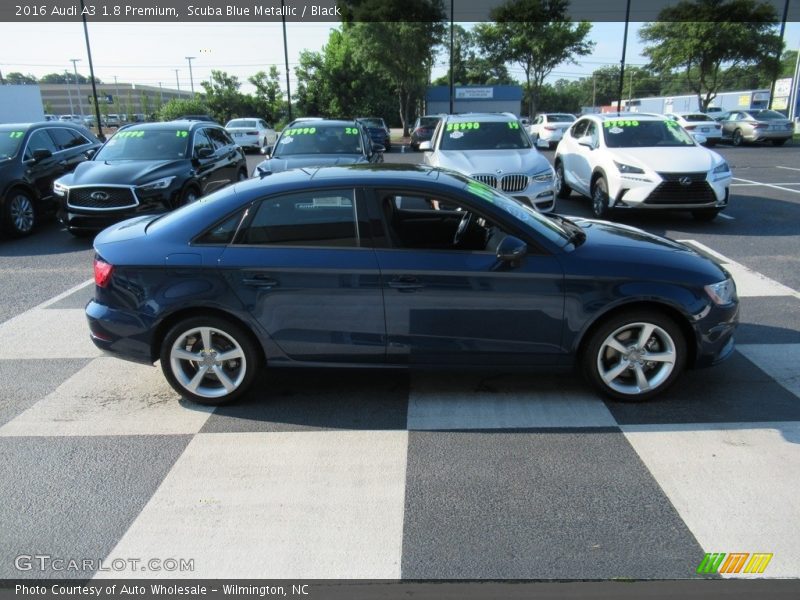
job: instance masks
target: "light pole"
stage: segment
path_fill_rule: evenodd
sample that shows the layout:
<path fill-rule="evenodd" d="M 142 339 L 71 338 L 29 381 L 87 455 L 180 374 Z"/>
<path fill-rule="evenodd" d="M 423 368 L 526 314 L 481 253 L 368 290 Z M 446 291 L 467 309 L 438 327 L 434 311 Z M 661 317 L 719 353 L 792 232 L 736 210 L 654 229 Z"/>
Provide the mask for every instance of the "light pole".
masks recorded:
<path fill-rule="evenodd" d="M 184 58 L 186 58 L 188 62 L 190 74 L 190 83 L 192 95 L 192 98 L 194 98 L 193 75 L 192 70 L 192 60 L 196 58 L 197 57 L 192 56 L 188 56 Z"/>
<path fill-rule="evenodd" d="M 74 113 L 73 104 L 71 95 L 70 84 L 68 78 L 68 72 L 65 68 L 65 74 L 66 88 L 68 93 L 70 112 L 70 121 L 72 120 L 72 116 Z"/>
<path fill-rule="evenodd" d="M 118 84 L 117 77 L 118 76 L 114 75 L 115 93 L 114 101 L 114 105 L 118 112 L 119 112 L 119 103 L 120 101 Z"/>
<path fill-rule="evenodd" d="M 82 60 L 80 59 L 69 59 L 73 64 L 77 94 L 77 100 L 81 117 L 82 125 L 84 121 L 84 113 L 82 104 L 81 95 L 78 76 L 76 63 Z"/>
<path fill-rule="evenodd" d="M 284 53 L 286 74 L 287 98 L 288 118 L 290 123 L 292 120 L 292 103 L 291 99 L 290 76 L 288 58 L 288 50 L 286 30 L 285 8 L 285 4 L 284 0 L 281 0 L 281 9 L 282 25 L 284 49 Z"/>
<path fill-rule="evenodd" d="M 176 77 L 176 79 L 177 91 L 180 92 L 180 87 L 179 78 L 178 73 L 179 75 L 179 69 L 174 69 Z M 180 97 L 180 94 L 178 94 L 178 97 Z"/>

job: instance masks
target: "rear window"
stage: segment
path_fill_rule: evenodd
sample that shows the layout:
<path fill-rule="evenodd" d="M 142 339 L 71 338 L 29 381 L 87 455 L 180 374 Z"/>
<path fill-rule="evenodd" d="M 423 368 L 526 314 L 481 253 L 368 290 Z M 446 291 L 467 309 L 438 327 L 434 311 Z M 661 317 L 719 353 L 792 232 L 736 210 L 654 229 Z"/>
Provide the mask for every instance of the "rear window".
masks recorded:
<path fill-rule="evenodd" d="M 691 114 L 689 115 L 683 115 L 683 119 L 688 122 L 703 122 L 707 121 L 712 120 L 708 115 L 702 114 Z"/>
<path fill-rule="evenodd" d="M 257 120 L 240 119 L 236 119 L 231 121 L 227 123 L 226 127 L 237 128 L 257 128 Z"/>
<path fill-rule="evenodd" d="M 424 118 L 420 119 L 420 126 L 422 127 L 433 128 L 438 124 L 439 120 L 438 118 Z"/>
<path fill-rule="evenodd" d="M 751 113 L 754 118 L 760 120 L 786 120 L 786 117 L 782 114 L 778 112 L 770 110 L 762 110 L 758 111 L 754 111 Z"/>
<path fill-rule="evenodd" d="M 573 115 L 563 114 L 552 114 L 548 115 L 548 122 L 560 122 L 569 123 L 574 121 L 577 119 Z"/>

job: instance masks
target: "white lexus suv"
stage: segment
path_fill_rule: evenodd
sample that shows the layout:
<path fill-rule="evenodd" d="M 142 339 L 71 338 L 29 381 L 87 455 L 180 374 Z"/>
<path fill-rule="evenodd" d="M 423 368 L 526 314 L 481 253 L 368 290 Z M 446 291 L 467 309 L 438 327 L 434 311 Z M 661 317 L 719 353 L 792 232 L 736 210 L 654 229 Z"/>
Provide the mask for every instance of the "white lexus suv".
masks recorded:
<path fill-rule="evenodd" d="M 732 175 L 727 162 L 717 153 L 702 146 L 676 122 L 662 116 L 636 113 L 588 114 L 575 122 L 565 133 L 557 148 L 554 160 L 558 198 L 567 198 L 573 190 L 591 199 L 593 214 L 598 218 L 608 218 L 612 209 L 654 209 L 687 210 L 698 220 L 710 221 L 727 206 Z"/>
<path fill-rule="evenodd" d="M 446 115 L 442 117 L 430 141 L 420 143 L 419 149 L 425 152 L 424 161 L 427 165 L 455 170 L 503 192 L 541 212 L 552 212 L 555 206 L 554 172 L 546 158 L 537 151 L 524 128 L 516 116 L 510 113 L 467 113 L 455 115 Z"/>

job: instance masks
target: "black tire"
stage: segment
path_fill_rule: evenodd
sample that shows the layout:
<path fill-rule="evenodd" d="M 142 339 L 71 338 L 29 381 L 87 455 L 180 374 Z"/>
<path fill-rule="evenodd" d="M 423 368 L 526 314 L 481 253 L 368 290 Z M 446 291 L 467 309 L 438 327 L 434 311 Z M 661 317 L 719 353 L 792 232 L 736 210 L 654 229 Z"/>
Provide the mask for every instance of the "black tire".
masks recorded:
<path fill-rule="evenodd" d="M 595 218 L 601 219 L 605 219 L 609 218 L 611 211 L 609 204 L 608 187 L 605 178 L 601 176 L 596 179 L 596 180 L 592 188 L 592 212 Z"/>
<path fill-rule="evenodd" d="M 740 129 L 735 129 L 732 135 L 732 144 L 735 146 L 739 146 L 743 145 L 744 141 L 743 135 Z"/>
<path fill-rule="evenodd" d="M 181 193 L 178 201 L 176 207 L 177 208 L 193 202 L 200 198 L 200 194 L 196 187 L 191 185 L 184 188 Z"/>
<path fill-rule="evenodd" d="M 785 144 L 787 140 L 787 139 L 783 138 L 785 139 L 775 139 L 771 140 L 773 146 L 781 146 Z"/>
<path fill-rule="evenodd" d="M 4 229 L 9 236 L 14 237 L 23 237 L 31 234 L 37 223 L 37 214 L 33 199 L 30 193 L 20 188 L 13 188 L 6 196 L 3 206 L 3 223 Z"/>
<path fill-rule="evenodd" d="M 558 198 L 563 199 L 568 198 L 570 195 L 572 190 L 566 182 L 564 178 L 563 162 L 557 161 L 555 169 L 555 180 L 556 194 Z"/>
<path fill-rule="evenodd" d="M 249 178 L 245 169 L 240 169 L 237 175 L 237 182 L 245 181 Z"/>
<path fill-rule="evenodd" d="M 613 315 L 592 332 L 583 347 L 580 357 L 581 366 L 584 376 L 598 392 L 607 397 L 628 402 L 638 402 L 645 401 L 661 393 L 673 384 L 686 366 L 686 340 L 681 328 L 670 318 L 656 310 L 635 309 L 630 311 Z M 641 339 L 645 332 L 645 327 L 652 327 L 652 332 L 643 343 Z M 626 355 L 613 348 L 610 343 L 626 350 Z M 660 357 L 658 361 L 646 361 L 648 355 Z M 649 387 L 641 386 L 639 380 L 645 381 Z"/>
<path fill-rule="evenodd" d="M 696 220 L 702 222 L 708 222 L 712 221 L 716 218 L 719 213 L 719 209 L 702 209 L 692 211 L 692 217 Z"/>
<path fill-rule="evenodd" d="M 262 356 L 250 333 L 231 321 L 217 316 L 187 318 L 177 323 L 168 331 L 161 345 L 160 356 L 162 370 L 168 382 L 179 395 L 198 404 L 219 405 L 231 403 L 248 391 L 261 367 Z M 214 360 L 222 353 L 234 354 L 229 360 Z M 218 374 L 219 370 L 228 379 L 224 385 Z M 196 355 L 197 361 L 181 357 L 182 352 L 185 356 Z M 205 334 L 208 338 L 209 349 L 203 338 Z"/>
<path fill-rule="evenodd" d="M 707 139 L 706 144 L 704 144 L 708 147 L 713 147 L 717 144 L 716 140 Z"/>

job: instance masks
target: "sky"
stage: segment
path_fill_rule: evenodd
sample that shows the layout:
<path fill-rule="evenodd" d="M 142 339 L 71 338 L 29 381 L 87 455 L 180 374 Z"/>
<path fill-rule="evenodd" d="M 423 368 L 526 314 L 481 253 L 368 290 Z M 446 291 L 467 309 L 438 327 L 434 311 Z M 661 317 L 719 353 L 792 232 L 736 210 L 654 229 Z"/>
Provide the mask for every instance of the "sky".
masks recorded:
<path fill-rule="evenodd" d="M 244 93 L 254 91 L 246 79 L 261 69 L 267 71 L 275 63 L 281 71 L 281 86 L 285 88 L 283 41 L 281 23 L 89 23 L 89 31 L 95 75 L 105 83 L 120 82 L 175 88 L 179 85 L 182 90 L 190 89 L 190 77 L 187 56 L 193 56 L 192 71 L 195 90 L 202 91 L 198 82 L 208 78 L 212 69 L 238 76 Z M 18 23 L 0 22 L 0 70 L 4 74 L 16 71 L 37 76 L 54 72 L 73 71 L 72 58 L 82 59 L 77 64 L 78 72 L 88 77 L 88 63 L 82 23 Z M 582 58 L 578 64 L 563 64 L 556 68 L 548 80 L 553 81 L 560 78 L 575 80 L 603 66 L 620 64 L 624 23 L 594 23 L 590 37 L 596 44 L 593 55 Z M 327 40 L 332 23 L 286 22 L 291 86 L 296 86 L 293 70 L 303 49 L 319 51 Z M 643 65 L 647 63 L 637 33 L 641 23 L 630 23 L 626 64 Z M 800 48 L 800 23 L 787 23 L 785 41 L 789 49 Z M 438 55 L 433 78 L 446 74 L 448 55 L 444 51 Z M 520 81 L 524 79 L 521 69 L 511 67 L 511 75 Z"/>

